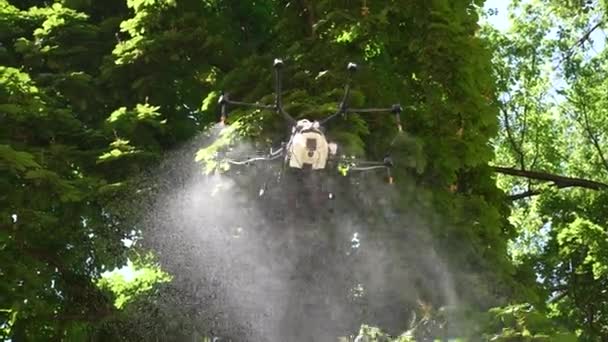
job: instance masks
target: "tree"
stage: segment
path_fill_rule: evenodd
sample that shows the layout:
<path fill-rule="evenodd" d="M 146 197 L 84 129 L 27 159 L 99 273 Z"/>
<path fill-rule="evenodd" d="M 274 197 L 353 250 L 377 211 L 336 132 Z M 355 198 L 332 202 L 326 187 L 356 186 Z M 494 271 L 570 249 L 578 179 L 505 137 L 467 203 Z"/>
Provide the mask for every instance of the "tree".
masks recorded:
<path fill-rule="evenodd" d="M 511 220 L 518 232 L 518 237 L 512 242 L 511 254 L 521 270 L 537 280 L 539 287 L 536 307 L 572 331 L 577 331 L 581 340 L 605 339 L 607 335 L 602 306 L 605 260 L 602 254 L 606 231 L 605 222 L 602 217 L 606 187 L 605 153 L 603 149 L 605 123 L 601 95 L 603 91 L 604 55 L 592 41 L 603 38 L 597 34 L 602 27 L 605 9 L 602 3 L 586 2 L 580 6 L 550 1 L 534 2 L 514 2 L 510 14 L 512 25 L 508 32 L 502 33 L 495 30 L 487 30 L 485 36 L 495 48 L 495 70 L 502 94 L 499 101 L 502 113 L 502 132 L 495 141 L 497 152 L 494 162 L 496 171 L 507 176 L 498 178 L 501 187 L 511 193 L 510 198 L 514 200 Z"/>
<path fill-rule="evenodd" d="M 86 115 L 74 115 L 74 111 L 88 113 L 87 108 L 104 109 L 95 103 L 94 79 L 91 75 L 96 58 L 90 57 L 112 46 L 95 43 L 95 38 L 103 35 L 103 31 L 87 22 L 83 14 L 57 4 L 53 6 L 22 11 L 4 1 L 0 3 L 2 14 L 2 56 L 0 101 L 1 105 L 2 173 L 2 253 L 3 293 L 1 306 L 12 318 L 12 336 L 14 340 L 57 338 L 63 334 L 78 334 L 88 322 L 100 321 L 115 310 L 92 281 L 105 267 L 112 268 L 121 264 L 125 258 L 120 238 L 126 235 L 102 214 L 103 198 L 97 197 L 104 181 L 93 172 L 96 155 L 104 146 L 98 130 L 90 128 L 96 118 Z M 82 101 L 84 93 L 91 102 Z"/>
<path fill-rule="evenodd" d="M 466 2 L 438 2 L 428 7 L 416 3 L 369 6 L 363 16 L 357 5 L 337 9 L 323 5 L 308 7 L 304 13 L 297 7 L 290 7 L 281 14 L 285 18 L 277 32 L 282 32 L 275 51 L 290 51 L 297 64 L 288 60 L 285 100 L 289 112 L 297 116 L 320 117 L 335 109 L 345 71 L 343 66 L 355 55 L 354 61 L 366 68 L 357 77 L 356 105 L 379 105 L 399 100 L 408 105 L 404 117 L 411 144 L 394 149 L 401 164 L 397 176 L 400 193 L 397 200 L 399 211 L 394 217 L 408 218 L 416 223 L 393 225 L 380 217 L 373 223 L 368 242 L 370 246 L 383 243 L 395 265 L 391 283 L 400 284 L 402 289 L 376 296 L 381 306 L 391 298 L 397 307 L 412 309 L 417 308 L 416 297 L 407 294 L 420 290 L 422 299 L 437 308 L 449 302 L 445 292 L 434 288 L 420 269 L 425 267 L 421 255 L 432 254 L 431 249 L 438 250 L 442 260 L 448 260 L 449 268 L 457 269 L 456 292 L 467 302 L 478 308 L 500 303 L 496 297 L 526 293 L 513 281 L 511 264 L 506 257 L 506 238 L 512 234 L 504 219 L 507 209 L 491 178 L 492 170 L 485 164 L 493 155 L 486 141 L 497 131 L 496 108 L 490 101 L 494 95 L 489 62 L 489 53 L 475 36 L 477 18 L 474 5 Z M 372 158 L 386 151 L 393 134 L 385 121 L 375 117 L 351 116 L 329 128 L 330 134 L 342 137 L 339 142 L 354 154 L 366 152 Z M 264 74 L 277 54 L 272 50 L 261 57 L 256 55 L 228 75 L 220 89 L 231 90 L 232 97 L 250 101 L 271 99 L 270 73 Z M 230 122 L 248 126 L 257 116 L 264 119 L 263 127 L 275 127 L 279 119 L 262 113 L 240 112 Z M 302 31 L 300 24 L 317 21 L 304 40 L 296 39 Z M 415 212 L 438 211 L 445 214 L 417 220 Z M 408 292 L 403 290 L 416 272 L 420 272 L 420 281 Z M 417 247 L 413 242 L 416 228 L 421 229 L 420 235 L 428 234 Z M 379 316 L 402 317 L 387 306 Z M 389 328 L 392 333 L 401 326 L 405 318 Z M 421 154 L 410 153 L 417 148 L 421 149 Z M 257 128 L 252 136 L 261 137 Z M 371 255 L 375 247 L 366 247 Z M 321 110 L 313 111 L 316 103 Z"/>
<path fill-rule="evenodd" d="M 214 48 L 204 31 L 193 31 L 189 37 L 167 31 L 150 33 L 197 46 L 192 63 L 175 63 L 181 58 L 188 60 L 190 56 L 174 56 L 162 39 L 143 41 L 134 34 L 133 40 L 124 40 L 128 32 L 140 32 L 159 23 L 158 10 L 172 8 L 172 2 L 109 1 L 103 4 L 78 1 L 59 2 L 49 5 L 44 2 L 20 2 L 20 9 L 5 0 L 0 2 L 2 33 L 0 107 L 1 131 L 2 242 L 3 278 L 2 305 L 4 318 L 10 319 L 12 340 L 70 338 L 116 314 L 110 294 L 102 291 L 95 285 L 103 272 L 125 264 L 129 252 L 122 239 L 132 239 L 137 214 L 119 200 L 132 190 L 129 180 L 137 179 L 139 171 L 156 162 L 161 152 L 191 137 L 197 130 L 198 124 L 190 109 L 199 104 L 198 92 L 206 86 L 197 78 L 207 65 L 199 62 L 200 47 Z M 195 17 L 179 16 L 161 18 L 175 29 L 190 28 Z M 224 20 L 233 19 L 208 6 L 197 8 Z M 145 50 L 145 60 L 124 66 L 126 60 L 134 61 Z M 182 2 L 179 8 L 184 14 L 192 4 Z M 158 66 L 170 63 L 177 67 L 158 71 Z M 140 15 L 127 21 L 132 11 Z M 184 70 L 189 70 L 188 77 L 183 77 Z M 184 83 L 175 86 L 174 79 Z"/>
<path fill-rule="evenodd" d="M 294 116 L 316 118 L 333 111 L 341 94 L 347 61 L 361 65 L 352 105 L 380 105 L 402 101 L 407 135 L 391 146 L 396 130 L 392 120 L 354 114 L 328 128 L 348 153 L 377 158 L 392 148 L 397 161 L 397 186 L 391 191 L 375 179 L 337 178 L 341 198 L 335 221 L 325 217 L 308 241 L 316 245 L 304 251 L 320 264 L 301 262 L 300 278 L 287 285 L 288 309 L 306 303 L 323 310 L 309 314 L 308 326 L 351 330 L 363 320 L 381 324 L 390 332 L 402 330 L 416 307 L 432 313 L 447 305 L 457 304 L 481 311 L 504 302 L 505 298 L 527 297 L 525 277 L 515 273 L 507 254 L 507 239 L 515 235 L 507 220 L 508 207 L 492 179 L 493 169 L 487 165 L 494 155 L 488 140 L 499 130 L 490 52 L 476 34 L 480 1 L 458 1 L 363 3 L 260 1 L 254 3 L 214 1 L 131 0 L 96 3 L 87 1 L 23 2 L 1 0 L 0 130 L 1 248 L 3 287 L 0 307 L 12 340 L 90 338 L 115 339 L 118 328 L 154 322 L 157 330 L 133 331 L 134 339 L 158 332 L 183 336 L 222 334 L 249 340 L 266 337 L 254 318 L 238 315 L 266 298 L 252 295 L 246 274 L 268 275 L 261 265 L 267 251 L 285 247 L 264 245 L 276 231 L 262 229 L 272 216 L 252 214 L 246 222 L 259 228 L 260 246 L 229 235 L 239 217 L 218 213 L 212 187 L 187 173 L 199 167 L 192 162 L 208 126 L 216 120 L 218 93 L 229 88 L 235 98 L 266 101 L 271 95 L 270 60 L 286 56 L 285 104 Z M 160 267 L 174 278 L 121 308 L 115 306 L 116 294 L 107 288 L 120 288 L 120 281 L 99 287 L 101 273 L 124 264 L 141 250 L 155 251 Z M 234 118 L 246 133 L 258 132 L 256 145 L 282 133 L 283 123 L 271 114 L 240 112 Z M 345 217 L 360 225 L 363 239 L 357 257 L 341 259 L 340 252 L 357 248 L 327 248 L 341 227 L 346 235 Z M 332 326 L 324 301 L 332 300 L 347 313 Z M 319 269 L 327 282 L 307 293 L 305 278 Z M 283 338 L 301 316 L 293 308 L 276 334 Z M 240 251 L 251 257 L 238 259 L 240 268 L 226 268 L 214 276 L 212 264 L 226 265 Z M 240 174 L 231 179 L 251 191 L 256 174 Z M 262 207 L 241 194 L 227 202 L 230 209 L 242 198 L 242 207 Z M 420 334 L 423 338 L 440 334 L 428 324 Z M 326 337 L 335 332 L 312 330 L 298 333 Z M 380 267 L 359 266 L 380 259 Z M 227 223 L 218 232 L 210 223 Z M 253 301 L 234 304 L 235 296 Z M 139 241 L 128 248 L 124 241 Z M 222 221 L 201 220 L 220 216 Z M 374 186 L 378 193 L 365 193 Z M 196 230 L 205 227 L 205 237 Z"/>

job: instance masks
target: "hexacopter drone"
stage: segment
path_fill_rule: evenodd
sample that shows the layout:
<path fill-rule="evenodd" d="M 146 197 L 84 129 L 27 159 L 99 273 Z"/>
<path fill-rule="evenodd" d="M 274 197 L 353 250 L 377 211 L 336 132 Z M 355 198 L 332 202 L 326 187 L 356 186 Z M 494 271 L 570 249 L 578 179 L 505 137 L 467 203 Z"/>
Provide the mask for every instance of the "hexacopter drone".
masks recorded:
<path fill-rule="evenodd" d="M 357 70 L 357 64 L 349 63 L 347 67 L 349 74 L 348 80 L 345 86 L 345 92 L 336 112 L 321 120 L 311 121 L 307 119 L 296 120 L 283 109 L 281 91 L 281 75 L 280 70 L 283 65 L 283 61 L 275 58 L 274 62 L 275 80 L 275 101 L 273 105 L 268 105 L 257 103 L 249 103 L 230 100 L 228 93 L 222 93 L 218 101 L 221 109 L 220 123 L 225 123 L 228 105 L 241 106 L 265 110 L 272 110 L 281 115 L 291 126 L 291 135 L 286 143 L 282 141 L 280 149 L 272 150 L 267 154 L 241 160 L 229 159 L 224 160 L 229 163 L 235 165 L 245 165 L 260 161 L 269 161 L 276 160 L 282 157 L 283 161 L 283 166 L 287 166 L 291 169 L 310 171 L 324 170 L 330 164 L 335 164 L 340 171 L 367 171 L 381 169 L 387 170 L 387 179 L 389 183 L 394 182 L 390 171 L 393 165 L 392 159 L 387 154 L 383 161 L 365 161 L 337 156 L 337 144 L 328 141 L 324 133 L 324 124 L 335 117 L 344 116 L 350 113 L 371 113 L 380 112 L 391 113 L 395 115 L 398 132 L 402 132 L 400 117 L 402 109 L 399 104 L 395 104 L 388 108 L 348 108 L 348 102 L 350 91 L 350 82 L 352 75 Z"/>

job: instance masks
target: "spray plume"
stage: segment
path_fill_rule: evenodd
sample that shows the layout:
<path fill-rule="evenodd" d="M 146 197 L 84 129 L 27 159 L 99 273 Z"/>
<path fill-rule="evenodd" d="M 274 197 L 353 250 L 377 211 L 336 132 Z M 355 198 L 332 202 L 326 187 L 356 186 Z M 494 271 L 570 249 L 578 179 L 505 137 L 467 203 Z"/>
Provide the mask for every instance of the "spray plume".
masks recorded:
<path fill-rule="evenodd" d="M 201 136 L 171 155 L 155 170 L 153 179 L 147 180 L 157 185 L 152 204 L 145 206 L 145 217 L 140 224 L 144 238 L 139 245 L 156 253 L 163 269 L 173 276 L 172 284 L 161 294 L 163 306 L 176 319 L 189 321 L 179 323 L 188 336 L 214 336 L 226 341 L 336 341 L 339 336 L 349 336 L 358 331 L 361 324 L 378 325 L 393 335 L 411 327 L 414 312 L 424 305 L 438 307 L 456 305 L 458 301 L 449 272 L 433 249 L 425 213 L 412 202 L 409 210 L 395 210 L 395 203 L 404 198 L 374 175 L 362 175 L 347 177 L 326 175 L 325 181 L 337 197 L 332 201 L 327 200 L 313 207 L 305 198 L 315 192 L 304 191 L 302 183 L 288 179 L 268 187 L 262 197 L 258 187 L 276 176 L 278 166 L 249 167 L 224 174 L 203 175 L 199 164 L 193 161 L 196 150 L 209 140 L 208 136 Z M 249 150 L 250 146 L 240 144 L 237 150 Z"/>

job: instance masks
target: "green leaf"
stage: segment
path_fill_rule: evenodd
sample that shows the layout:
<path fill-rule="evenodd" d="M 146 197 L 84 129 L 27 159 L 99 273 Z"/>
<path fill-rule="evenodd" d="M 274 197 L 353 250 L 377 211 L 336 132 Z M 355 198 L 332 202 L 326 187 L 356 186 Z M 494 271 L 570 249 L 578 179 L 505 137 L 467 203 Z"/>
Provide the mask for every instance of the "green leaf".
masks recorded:
<path fill-rule="evenodd" d="M 0 165 L 0 169 L 7 168 L 13 172 L 22 172 L 28 169 L 37 169 L 41 167 L 35 160 L 34 156 L 30 153 L 17 151 L 8 145 L 0 145 L 0 161 L 3 161 Z"/>

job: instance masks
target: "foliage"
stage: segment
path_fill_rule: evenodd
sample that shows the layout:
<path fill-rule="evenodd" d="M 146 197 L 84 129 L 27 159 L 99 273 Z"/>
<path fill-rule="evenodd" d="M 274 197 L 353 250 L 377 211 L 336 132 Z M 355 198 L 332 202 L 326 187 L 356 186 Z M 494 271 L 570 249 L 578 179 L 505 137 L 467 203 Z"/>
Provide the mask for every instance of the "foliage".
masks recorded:
<path fill-rule="evenodd" d="M 601 30 L 606 11 L 604 1 L 588 1 L 578 7 L 568 2 L 545 1 L 517 1 L 512 4 L 509 14 L 511 25 L 505 33 L 486 27 L 483 35 L 494 48 L 494 70 L 501 94 L 499 101 L 503 129 L 495 141 L 496 151 L 495 164 L 522 171 L 520 177 L 500 176 L 497 183 L 515 199 L 511 221 L 519 235 L 511 243 L 510 252 L 520 272 L 539 284 L 534 305 L 549 317 L 578 335 L 580 341 L 593 341 L 607 337 L 604 313 L 606 273 L 605 244 L 606 238 L 605 203 L 606 162 L 604 149 L 606 127 L 604 99 L 600 93 L 605 91 L 605 52 Z M 547 175 L 558 175 L 568 178 L 550 182 Z M 572 183 L 569 178 L 582 181 Z"/>
<path fill-rule="evenodd" d="M 544 313 L 539 311 L 529 304 L 518 304 L 499 308 L 494 308 L 489 311 L 490 317 L 487 327 L 484 327 L 484 340 L 491 341 L 560 341 L 564 342 L 571 341 L 578 341 L 577 336 L 558 326 Z"/>
<path fill-rule="evenodd" d="M 101 288 L 113 293 L 115 297 L 114 305 L 120 310 L 136 298 L 153 289 L 156 284 L 170 281 L 171 277 L 160 269 L 159 265 L 151 264 L 150 256 L 136 262 L 129 261 L 126 266 L 119 270 L 108 272 L 100 279 L 97 285 Z"/>
<path fill-rule="evenodd" d="M 576 40 L 604 14 L 602 4 L 585 4 L 581 9 L 548 0 L 532 4 L 516 1 L 513 8 L 521 11 L 510 34 L 479 27 L 477 12 L 483 1 L 456 0 L 391 2 L 277 1 L 236 2 L 187 0 L 27 1 L 0 0 L 0 301 L 1 336 L 16 340 L 67 340 L 180 337 L 191 338 L 188 332 L 211 328 L 212 323 L 188 322 L 189 311 L 175 309 L 163 294 L 188 291 L 180 280 L 169 280 L 166 258 L 159 256 L 159 268 L 146 269 L 136 281 L 128 283 L 120 275 L 102 276 L 143 252 L 145 246 L 124 244 L 136 235 L 153 236 L 137 227 L 146 205 L 161 185 L 146 174 L 170 153 L 198 136 L 218 134 L 216 98 L 221 91 L 229 91 L 234 100 L 272 102 L 271 59 L 284 57 L 286 75 L 284 101 L 287 111 L 296 117 L 319 118 L 335 111 L 346 75 L 345 64 L 352 61 L 362 66 L 353 83 L 353 106 L 380 106 L 401 101 L 406 133 L 393 145 L 396 129 L 392 118 L 354 114 L 334 122 L 327 130 L 347 153 L 377 159 L 390 150 L 397 162 L 395 212 L 431 212 L 420 226 L 428 236 L 429 246 L 455 272 L 452 286 L 459 299 L 473 310 L 482 311 L 514 299 L 533 303 L 538 312 L 520 305 L 496 310 L 491 332 L 506 337 L 510 334 L 558 334 L 562 331 L 537 318 L 540 311 L 588 340 L 605 335 L 604 296 L 608 265 L 605 242 L 606 197 L 603 191 L 580 189 L 565 184 L 500 176 L 501 189 L 541 194 L 516 203 L 509 223 L 509 202 L 493 181 L 494 169 L 487 163 L 606 182 L 608 169 L 603 150 L 606 140 L 605 98 L 606 66 L 603 52 L 589 58 Z M 395 307 L 412 308 L 423 302 L 437 309 L 450 300 L 445 295 L 419 284 L 413 297 L 398 280 L 425 271 L 406 264 L 410 231 L 403 222 L 378 226 L 373 235 L 391 254 L 391 287 Z M 245 137 L 255 149 L 266 148 L 284 135 L 284 123 L 276 114 L 257 111 L 237 111 L 215 143 L 189 156 L 211 168 L 221 148 Z M 569 83 L 558 92 L 552 90 L 551 58 L 565 54 L 563 79 Z M 130 331 L 126 338 L 124 327 L 143 326 L 145 311 L 157 313 L 149 331 Z M 366 326 L 361 333 L 378 337 L 382 332 Z M 321 241 L 330 241 L 330 225 L 319 234 Z M 369 220 L 386 220 L 382 212 L 374 212 Z M 401 321 L 386 330 L 406 330 Z M 514 264 L 506 251 L 510 243 Z"/>
<path fill-rule="evenodd" d="M 405 333 L 398 337 L 393 339 L 382 332 L 379 328 L 373 327 L 367 325 L 363 325 L 360 330 L 357 336 L 356 341 L 367 342 L 416 342 L 413 338 L 409 333 Z"/>
<path fill-rule="evenodd" d="M 390 144 L 396 133 L 391 120 L 362 115 L 352 115 L 329 126 L 328 135 L 336 140 L 346 153 L 378 158 L 391 149 L 398 163 L 397 179 L 402 177 L 404 185 L 411 179 L 432 196 L 431 208 L 445 214 L 446 223 L 434 226 L 432 234 L 437 237 L 437 249 L 443 251 L 453 265 L 462 270 L 463 280 L 468 273 L 483 274 L 485 270 L 497 274 L 476 281 L 474 286 L 462 286 L 462 290 L 483 287 L 483 283 L 511 273 L 510 264 L 503 252 L 506 248 L 505 237 L 510 235 L 509 227 L 501 215 L 507 211 L 500 194 L 491 180 L 491 170 L 484 164 L 492 158 L 492 151 L 486 142 L 497 131 L 496 108 L 489 100 L 494 96 L 489 61 L 490 54 L 475 36 L 477 18 L 474 4 L 464 1 L 458 2 L 438 1 L 428 8 L 415 3 L 377 5 L 370 7 L 370 13 L 362 17 L 359 4 L 335 8 L 327 2 L 307 9 L 304 16 L 295 15 L 303 9 L 296 7 L 279 12 L 284 19 L 275 24 L 281 34 L 268 53 L 247 58 L 223 78 L 218 90 L 229 90 L 232 98 L 267 103 L 272 100 L 271 63 L 273 57 L 286 55 L 284 103 L 288 112 L 297 117 L 319 118 L 335 110 L 346 75 L 345 62 L 354 61 L 363 66 L 354 79 L 353 106 L 381 106 L 399 101 L 405 105 L 404 119 L 408 136 L 404 143 L 390 148 Z M 254 143 L 272 141 L 279 142 L 282 122 L 277 116 L 272 122 L 265 115 L 263 135 L 256 134 Z M 479 303 L 488 303 L 492 294 L 482 300 L 477 292 L 466 295 Z M 507 276 L 501 282 L 504 290 L 518 286 Z M 292 39 L 301 34 L 303 29 L 307 36 L 303 39 Z M 480 223 L 480 228 L 470 228 L 473 221 Z M 406 196 L 400 205 L 409 206 Z M 252 120 L 241 122 L 250 125 L 258 121 Z"/>

